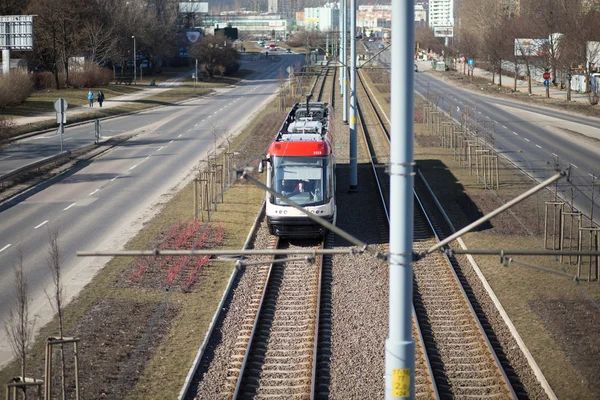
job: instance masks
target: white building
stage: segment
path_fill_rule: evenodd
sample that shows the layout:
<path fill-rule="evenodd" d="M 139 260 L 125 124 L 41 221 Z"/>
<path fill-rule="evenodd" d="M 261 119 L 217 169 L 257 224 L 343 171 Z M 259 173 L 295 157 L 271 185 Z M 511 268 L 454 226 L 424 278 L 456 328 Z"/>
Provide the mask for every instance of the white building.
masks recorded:
<path fill-rule="evenodd" d="M 316 29 L 323 32 L 330 31 L 334 31 L 338 30 L 339 20 L 339 3 L 327 3 L 324 7 L 314 8 L 304 8 L 304 27 L 308 30 Z"/>
<path fill-rule="evenodd" d="M 426 23 L 427 19 L 427 10 L 425 9 L 423 4 L 415 4 L 414 9 L 415 13 L 415 17 L 414 21 L 417 23 Z"/>
<path fill-rule="evenodd" d="M 278 13 L 278 1 L 276 0 L 268 0 L 268 13 Z"/>
<path fill-rule="evenodd" d="M 454 8 L 454 0 L 430 0 L 429 5 L 429 26 L 433 28 L 436 27 L 454 27 L 454 16 L 453 12 Z"/>

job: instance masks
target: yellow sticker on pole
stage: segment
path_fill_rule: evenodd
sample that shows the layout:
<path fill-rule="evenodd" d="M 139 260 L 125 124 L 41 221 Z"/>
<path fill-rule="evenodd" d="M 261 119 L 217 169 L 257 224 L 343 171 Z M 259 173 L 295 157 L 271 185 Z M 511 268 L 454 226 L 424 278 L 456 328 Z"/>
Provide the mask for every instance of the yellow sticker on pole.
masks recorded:
<path fill-rule="evenodd" d="M 406 398 L 410 397 L 410 369 L 407 368 L 403 369 L 392 369 L 392 397 Z"/>
<path fill-rule="evenodd" d="M 351 116 L 350 121 L 351 124 L 355 125 L 357 122 L 356 116 L 352 115 L 354 116 Z"/>

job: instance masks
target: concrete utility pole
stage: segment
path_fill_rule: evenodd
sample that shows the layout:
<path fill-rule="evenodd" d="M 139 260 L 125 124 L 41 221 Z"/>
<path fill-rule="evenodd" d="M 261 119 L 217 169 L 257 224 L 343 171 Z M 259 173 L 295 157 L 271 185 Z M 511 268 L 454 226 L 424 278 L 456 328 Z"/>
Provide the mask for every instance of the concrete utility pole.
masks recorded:
<path fill-rule="evenodd" d="M 413 187 L 414 183 L 413 116 L 414 73 L 413 69 L 414 35 L 414 1 L 392 0 L 392 39 L 391 114 L 390 206 L 389 301 L 389 333 L 385 346 L 385 399 L 414 398 L 414 385 L 415 345 L 412 335 L 412 287 L 413 279 L 412 262 L 413 228 Z"/>
<path fill-rule="evenodd" d="M 338 56 L 339 66 L 339 72 L 338 70 L 339 76 L 340 92 L 343 96 L 343 61 L 342 57 L 343 51 L 343 23 L 342 0 L 340 0 L 339 5 L 339 28 L 338 26 L 339 38 Z"/>
<path fill-rule="evenodd" d="M 343 82 L 342 87 L 343 105 L 343 109 L 342 118 L 344 123 L 348 123 L 348 97 L 347 76 L 348 72 L 347 65 L 347 10 L 348 9 L 347 4 L 348 0 L 342 0 L 342 9 L 341 11 L 343 15 L 342 24 L 342 57 L 341 57 L 343 66 L 342 68 Z"/>
<path fill-rule="evenodd" d="M 2 71 L 5 77 L 10 73 L 10 50 L 8 49 L 3 49 L 2 52 Z"/>
<path fill-rule="evenodd" d="M 350 186 L 349 191 L 353 192 L 357 190 L 357 103 L 356 80 L 356 0 L 351 0 L 350 3 L 351 14 L 350 39 L 351 46 L 350 53 L 350 147 L 349 151 L 350 163 Z"/>
<path fill-rule="evenodd" d="M 135 86 L 137 82 L 137 78 L 136 61 L 136 41 L 135 36 L 132 36 L 133 42 L 133 64 L 134 80 L 134 84 Z"/>

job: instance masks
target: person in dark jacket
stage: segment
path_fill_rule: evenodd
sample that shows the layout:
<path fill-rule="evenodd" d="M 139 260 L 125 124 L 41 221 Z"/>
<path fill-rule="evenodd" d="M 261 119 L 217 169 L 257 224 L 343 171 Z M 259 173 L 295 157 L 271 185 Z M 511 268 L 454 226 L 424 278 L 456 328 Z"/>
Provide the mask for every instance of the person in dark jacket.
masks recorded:
<path fill-rule="evenodd" d="M 98 91 L 97 97 L 97 101 L 98 101 L 100 107 L 102 107 L 102 104 L 104 100 L 104 95 L 102 91 Z"/>

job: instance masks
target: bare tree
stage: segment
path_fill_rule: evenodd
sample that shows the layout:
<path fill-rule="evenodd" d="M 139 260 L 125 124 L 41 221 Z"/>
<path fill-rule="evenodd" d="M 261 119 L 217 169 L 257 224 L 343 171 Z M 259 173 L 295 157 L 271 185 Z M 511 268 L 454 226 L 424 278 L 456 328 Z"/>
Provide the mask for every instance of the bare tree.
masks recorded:
<path fill-rule="evenodd" d="M 83 29 L 81 33 L 85 36 L 85 40 L 88 44 L 90 59 L 97 62 L 100 62 L 105 60 L 117 50 L 118 41 L 114 33 L 113 27 L 106 25 L 99 21 L 90 21 L 83 24 Z"/>
<path fill-rule="evenodd" d="M 59 338 L 62 339 L 64 335 L 63 324 L 63 286 L 61 273 L 62 261 L 59 244 L 59 234 L 57 229 L 49 229 L 49 249 L 47 257 L 47 263 L 52 273 L 53 285 L 53 289 L 52 293 L 45 292 L 53 310 L 57 314 L 59 333 Z M 65 357 L 63 344 L 60 345 L 61 361 L 61 377 L 62 399 L 66 399 L 66 384 L 65 379 L 66 375 L 65 368 Z"/>
<path fill-rule="evenodd" d="M 191 48 L 189 53 L 192 58 L 197 58 L 210 78 L 213 78 L 218 66 L 229 69 L 235 66 L 239 58 L 239 54 L 228 40 L 221 32 L 216 35 L 205 37 L 195 43 Z"/>
<path fill-rule="evenodd" d="M 17 250 L 17 263 L 14 272 L 15 296 L 15 305 L 14 309 L 10 309 L 4 327 L 12 350 L 15 357 L 19 362 L 21 375 L 24 381 L 26 374 L 26 366 L 28 349 L 33 339 L 34 324 L 35 320 L 30 318 L 29 311 L 28 285 L 26 277 L 24 273 L 23 258 L 23 249 L 19 246 Z M 27 395 L 26 388 L 23 388 L 24 399 L 27 399 Z"/>

